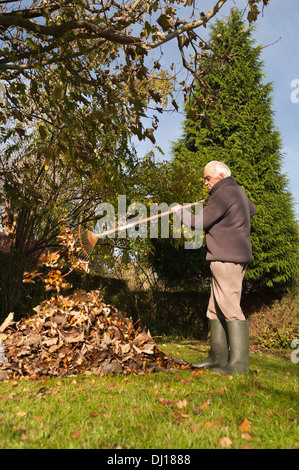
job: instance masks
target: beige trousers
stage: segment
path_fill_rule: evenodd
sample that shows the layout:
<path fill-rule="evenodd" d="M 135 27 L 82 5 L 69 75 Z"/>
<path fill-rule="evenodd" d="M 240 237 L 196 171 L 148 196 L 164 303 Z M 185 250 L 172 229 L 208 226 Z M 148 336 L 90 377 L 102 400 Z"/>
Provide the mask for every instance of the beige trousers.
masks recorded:
<path fill-rule="evenodd" d="M 243 279 L 246 271 L 246 265 L 224 262 L 212 261 L 210 266 L 212 277 L 211 293 L 207 311 L 207 317 L 212 320 L 215 319 L 225 319 L 226 321 L 239 320 L 246 320 L 240 305 Z"/>

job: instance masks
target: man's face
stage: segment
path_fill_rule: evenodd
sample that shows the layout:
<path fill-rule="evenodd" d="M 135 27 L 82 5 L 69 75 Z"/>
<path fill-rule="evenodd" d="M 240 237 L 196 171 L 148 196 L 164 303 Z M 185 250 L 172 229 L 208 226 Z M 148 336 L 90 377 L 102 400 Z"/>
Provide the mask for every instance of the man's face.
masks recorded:
<path fill-rule="evenodd" d="M 209 191 L 210 191 L 215 184 L 219 181 L 224 178 L 224 176 L 221 172 L 221 174 L 216 176 L 216 171 L 213 166 L 210 166 L 204 170 L 204 183 L 207 187 Z"/>

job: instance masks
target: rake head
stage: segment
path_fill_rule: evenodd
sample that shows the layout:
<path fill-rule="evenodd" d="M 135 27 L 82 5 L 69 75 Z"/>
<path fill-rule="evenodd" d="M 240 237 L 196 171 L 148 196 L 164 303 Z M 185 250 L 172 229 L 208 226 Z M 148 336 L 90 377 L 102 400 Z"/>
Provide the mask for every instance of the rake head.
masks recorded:
<path fill-rule="evenodd" d="M 79 258 L 84 260 L 89 261 L 91 255 L 93 251 L 98 240 L 98 237 L 92 232 L 88 230 L 82 230 L 81 224 L 80 226 L 79 224 L 78 236 L 81 249 L 81 250 L 78 255 Z"/>

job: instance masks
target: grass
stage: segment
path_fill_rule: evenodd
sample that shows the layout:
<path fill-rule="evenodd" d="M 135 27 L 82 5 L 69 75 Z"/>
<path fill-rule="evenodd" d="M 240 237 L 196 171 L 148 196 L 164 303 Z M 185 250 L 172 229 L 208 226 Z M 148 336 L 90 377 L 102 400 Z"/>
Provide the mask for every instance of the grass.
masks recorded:
<path fill-rule="evenodd" d="M 46 379 L 37 381 L 19 380 L 0 383 L 0 448 L 5 449 L 218 449 L 224 448 L 239 449 L 245 448 L 260 449 L 298 449 L 299 438 L 298 423 L 298 365 L 290 361 L 291 352 L 283 353 L 251 352 L 251 368 L 258 372 L 250 375 L 219 376 L 208 371 L 179 370 L 169 373 L 161 372 L 143 376 L 97 376 L 90 374 L 75 377 Z M 189 361 L 197 360 L 207 354 L 208 343 L 162 338 L 160 344 L 161 349 Z"/>

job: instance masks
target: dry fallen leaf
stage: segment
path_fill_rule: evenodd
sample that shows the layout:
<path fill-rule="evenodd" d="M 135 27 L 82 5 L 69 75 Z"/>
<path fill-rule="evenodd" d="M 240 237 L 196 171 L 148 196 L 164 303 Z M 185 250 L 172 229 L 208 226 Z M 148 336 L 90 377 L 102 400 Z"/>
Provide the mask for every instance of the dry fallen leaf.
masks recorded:
<path fill-rule="evenodd" d="M 240 427 L 241 431 L 243 431 L 245 433 L 249 433 L 251 429 L 251 422 L 245 417 L 239 427 Z"/>
<path fill-rule="evenodd" d="M 210 399 L 207 399 L 203 404 L 199 405 L 200 406 L 192 410 L 193 414 L 197 415 L 198 414 L 202 413 L 203 411 L 207 409 L 210 403 Z"/>
<path fill-rule="evenodd" d="M 187 406 L 187 401 L 188 400 L 184 399 L 179 401 L 176 403 L 177 408 L 181 409 L 185 409 Z"/>
<path fill-rule="evenodd" d="M 204 423 L 204 427 L 207 429 L 209 429 L 215 425 L 216 423 L 212 421 L 213 422 L 206 422 Z"/>
<path fill-rule="evenodd" d="M 201 429 L 198 425 L 194 424 L 195 425 L 191 425 L 190 430 L 193 432 L 200 432 L 201 430 Z"/>
<path fill-rule="evenodd" d="M 225 387 L 222 386 L 220 389 L 215 391 L 214 393 L 217 394 L 221 395 L 221 394 L 225 393 L 226 390 Z"/>
<path fill-rule="evenodd" d="M 251 433 L 245 432 L 241 434 L 242 438 L 243 439 L 248 440 L 252 440 L 252 436 L 249 434 Z"/>
<path fill-rule="evenodd" d="M 71 434 L 70 437 L 73 439 L 78 439 L 80 435 L 81 431 L 80 428 L 79 430 Z"/>
<path fill-rule="evenodd" d="M 210 399 L 207 399 L 201 406 L 200 404 L 200 408 L 203 410 L 207 409 L 210 404 Z"/>
<path fill-rule="evenodd" d="M 204 373 L 204 369 L 198 369 L 191 372 L 192 377 L 193 376 L 199 375 Z"/>
<path fill-rule="evenodd" d="M 222 448 L 230 448 L 232 446 L 232 442 L 229 437 L 225 437 L 221 438 L 221 439 L 219 443 Z"/>
<path fill-rule="evenodd" d="M 177 404 L 176 403 L 174 400 L 170 400 L 162 398 L 157 398 L 156 401 L 160 403 L 160 404 L 166 406 L 173 407 Z"/>

